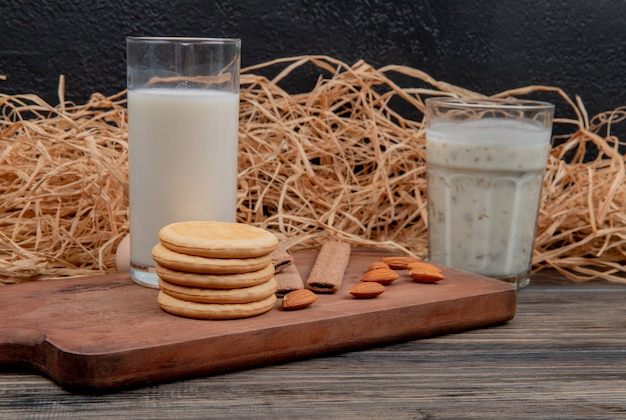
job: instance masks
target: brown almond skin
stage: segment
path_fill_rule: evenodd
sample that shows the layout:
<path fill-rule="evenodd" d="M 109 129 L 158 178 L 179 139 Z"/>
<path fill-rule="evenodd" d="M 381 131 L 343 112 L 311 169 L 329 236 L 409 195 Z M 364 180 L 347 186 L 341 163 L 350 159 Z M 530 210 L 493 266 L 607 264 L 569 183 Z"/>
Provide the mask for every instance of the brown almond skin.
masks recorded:
<path fill-rule="evenodd" d="M 308 289 L 300 289 L 291 292 L 287 294 L 283 297 L 282 304 L 282 308 L 285 310 L 296 310 L 305 308 L 311 305 L 317 301 L 318 297 L 315 293 Z"/>
<path fill-rule="evenodd" d="M 367 272 L 361 277 L 360 282 L 374 282 L 379 283 L 384 285 L 389 284 L 399 278 L 399 274 L 395 271 L 389 268 L 381 268 L 373 270 Z"/>
<path fill-rule="evenodd" d="M 385 263 L 392 269 L 406 269 L 410 263 L 421 261 L 418 259 L 413 257 L 403 256 L 393 256 L 389 257 L 383 257 L 380 261 Z"/>
<path fill-rule="evenodd" d="M 418 276 L 411 276 L 414 282 L 427 284 L 436 283 L 444 279 L 435 275 L 431 276 L 424 275 L 420 275 Z"/>
<path fill-rule="evenodd" d="M 415 262 L 408 265 L 408 269 L 410 277 L 416 282 L 421 283 L 435 283 L 445 278 L 441 270 L 435 265 L 424 262 Z"/>
<path fill-rule="evenodd" d="M 368 266 L 367 271 L 371 271 L 373 270 L 385 268 L 388 269 L 390 268 L 387 264 L 381 261 L 377 261 L 375 262 L 374 262 Z"/>
<path fill-rule="evenodd" d="M 420 261 L 416 262 L 414 262 L 407 265 L 407 269 L 410 270 L 423 270 L 431 272 L 435 272 L 442 273 L 440 268 L 432 264 Z"/>
<path fill-rule="evenodd" d="M 368 299 L 377 297 L 385 291 L 385 286 L 379 283 L 375 282 L 361 282 L 356 284 L 350 288 L 349 293 L 356 298 L 363 299 Z"/>

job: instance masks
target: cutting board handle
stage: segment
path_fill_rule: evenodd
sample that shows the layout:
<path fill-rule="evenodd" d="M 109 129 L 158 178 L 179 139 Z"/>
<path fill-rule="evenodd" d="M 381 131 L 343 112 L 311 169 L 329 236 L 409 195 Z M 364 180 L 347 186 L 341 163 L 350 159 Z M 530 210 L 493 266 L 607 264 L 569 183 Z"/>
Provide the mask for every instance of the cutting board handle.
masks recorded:
<path fill-rule="evenodd" d="M 46 339 L 46 334 L 41 331 L 33 329 L 28 329 L 0 328 L 0 365 L 17 363 L 30 366 L 33 366 L 33 361 L 38 359 L 36 356 Z"/>

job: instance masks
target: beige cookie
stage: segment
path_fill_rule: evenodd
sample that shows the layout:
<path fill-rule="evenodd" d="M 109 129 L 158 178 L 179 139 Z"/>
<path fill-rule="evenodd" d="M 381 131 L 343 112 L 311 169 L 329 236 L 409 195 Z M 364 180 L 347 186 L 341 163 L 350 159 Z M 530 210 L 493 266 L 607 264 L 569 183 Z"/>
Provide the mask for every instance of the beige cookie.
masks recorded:
<path fill-rule="evenodd" d="M 201 303 L 245 303 L 256 302 L 265 299 L 271 295 L 276 293 L 277 287 L 277 281 L 273 278 L 266 282 L 261 284 L 249 287 L 234 289 L 211 289 L 183 286 L 167 282 L 160 278 L 158 280 L 160 289 L 169 295 L 182 300 Z"/>
<path fill-rule="evenodd" d="M 158 295 L 158 305 L 165 311 L 172 314 L 185 317 L 200 319 L 233 319 L 246 318 L 262 314 L 268 312 L 274 307 L 277 297 L 273 294 L 265 299 L 257 302 L 234 304 L 214 304 L 190 302 L 178 299 L 167 294 L 162 289 Z"/>
<path fill-rule="evenodd" d="M 248 258 L 264 256 L 273 252 L 279 243 L 275 235 L 268 231 L 254 226 L 242 223 L 233 223 L 210 221 L 189 221 L 169 224 L 159 231 L 159 238 L 162 244 L 169 249 L 181 253 L 197 256 L 216 258 Z"/>
<path fill-rule="evenodd" d="M 168 282 L 183 286 L 202 288 L 225 289 L 232 289 L 250 287 L 264 283 L 271 279 L 274 275 L 275 270 L 273 264 L 269 264 L 260 270 L 245 273 L 223 274 L 212 274 L 194 273 L 168 269 L 156 263 L 155 269 L 158 276 L 162 279 Z"/>
<path fill-rule="evenodd" d="M 168 269 L 195 273 L 218 274 L 225 274 L 244 273 L 257 271 L 271 264 L 271 253 L 264 256 L 248 258 L 214 258 L 195 256 L 176 252 L 169 249 L 159 242 L 152 250 L 152 256 L 156 263 Z"/>

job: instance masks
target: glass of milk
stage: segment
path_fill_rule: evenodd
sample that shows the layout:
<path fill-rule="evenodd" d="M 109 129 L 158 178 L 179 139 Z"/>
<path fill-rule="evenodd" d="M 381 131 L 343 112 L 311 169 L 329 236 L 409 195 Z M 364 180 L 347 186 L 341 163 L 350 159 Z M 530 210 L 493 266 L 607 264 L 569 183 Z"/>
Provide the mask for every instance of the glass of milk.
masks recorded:
<path fill-rule="evenodd" d="M 127 42 L 127 69 L 129 145 L 130 269 L 132 280 L 142 285 L 159 288 L 150 249 L 159 241 L 158 230 L 171 222 L 191 220 L 235 221 L 237 184 L 240 50 L 241 41 L 236 39 L 148 37 L 128 37 Z"/>
<path fill-rule="evenodd" d="M 425 119 L 428 209 L 428 236 L 429 258 L 432 262 L 510 282 L 520 289 L 529 285 L 536 226 L 544 174 L 551 145 L 551 136 L 554 105 L 544 102 L 521 100 L 430 98 L 426 101 Z"/>

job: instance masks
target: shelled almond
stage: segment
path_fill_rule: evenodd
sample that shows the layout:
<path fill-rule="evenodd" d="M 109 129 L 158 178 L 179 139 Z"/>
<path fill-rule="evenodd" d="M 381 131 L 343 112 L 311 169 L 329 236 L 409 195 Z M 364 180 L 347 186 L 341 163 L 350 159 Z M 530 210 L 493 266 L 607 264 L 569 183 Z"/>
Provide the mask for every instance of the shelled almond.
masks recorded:
<path fill-rule="evenodd" d="M 361 282 L 356 284 L 350 288 L 349 293 L 356 298 L 363 299 L 368 299 L 376 297 L 385 292 L 385 286 L 379 283 L 375 282 Z"/>
<path fill-rule="evenodd" d="M 318 300 L 318 296 L 310 290 L 306 289 L 301 289 L 290 292 L 283 297 L 282 304 L 282 308 L 285 310 L 295 310 L 304 308 L 310 306 Z"/>
<path fill-rule="evenodd" d="M 395 271 L 389 268 L 380 268 L 368 271 L 361 277 L 360 282 L 374 282 L 379 283 L 384 285 L 389 284 L 399 278 L 399 274 Z"/>
<path fill-rule="evenodd" d="M 441 270 L 437 267 L 431 264 L 423 262 L 414 262 L 409 264 L 407 268 L 409 272 L 410 277 L 415 281 L 421 283 L 434 283 L 444 279 L 444 276 Z"/>
<path fill-rule="evenodd" d="M 381 261 L 376 261 L 374 262 L 368 266 L 367 271 L 370 271 L 380 269 L 384 269 L 382 268 L 388 269 L 390 268 L 389 265 Z"/>
<path fill-rule="evenodd" d="M 383 257 L 380 261 L 388 265 L 392 269 L 407 269 L 408 265 L 415 262 L 419 262 L 420 260 L 414 257 L 404 256 L 393 256 L 389 257 Z"/>

